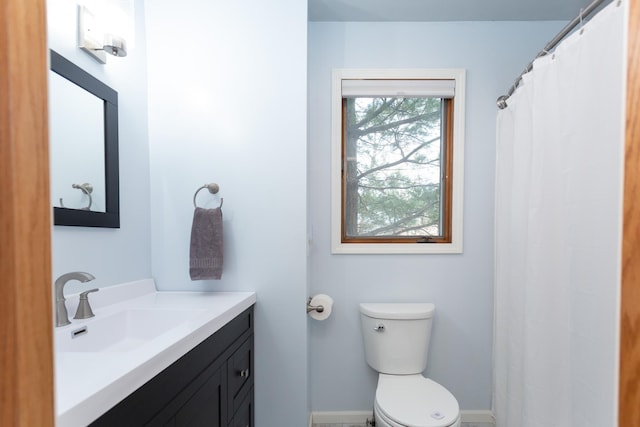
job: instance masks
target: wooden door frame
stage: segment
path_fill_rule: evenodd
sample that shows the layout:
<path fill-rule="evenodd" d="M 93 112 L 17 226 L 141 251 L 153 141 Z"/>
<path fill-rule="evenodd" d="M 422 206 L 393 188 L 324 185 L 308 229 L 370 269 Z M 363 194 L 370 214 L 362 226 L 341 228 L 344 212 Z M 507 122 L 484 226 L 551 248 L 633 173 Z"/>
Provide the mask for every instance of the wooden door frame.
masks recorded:
<path fill-rule="evenodd" d="M 34 426 L 50 427 L 54 425 L 52 317 L 51 280 L 51 214 L 49 190 L 48 123 L 47 90 L 47 56 L 45 0 L 2 0 L 0 30 L 0 140 L 0 399 L 0 425 L 21 427 Z"/>
<path fill-rule="evenodd" d="M 640 426 L 640 103 L 640 0 L 629 0 L 629 16 L 627 80 L 626 124 L 623 224 L 622 260 L 620 360 L 619 396 L 619 427 Z"/>

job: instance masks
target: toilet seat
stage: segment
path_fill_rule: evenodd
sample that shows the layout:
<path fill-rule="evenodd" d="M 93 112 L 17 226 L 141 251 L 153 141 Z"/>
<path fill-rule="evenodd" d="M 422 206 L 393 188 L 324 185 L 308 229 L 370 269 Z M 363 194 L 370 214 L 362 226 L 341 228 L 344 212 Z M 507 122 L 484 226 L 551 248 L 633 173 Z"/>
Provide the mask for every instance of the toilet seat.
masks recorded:
<path fill-rule="evenodd" d="M 375 406 L 379 417 L 383 418 L 386 423 L 394 427 L 450 427 L 459 425 L 459 405 L 454 396 L 445 388 L 434 381 L 419 375 L 394 375 L 380 374 L 376 391 Z"/>

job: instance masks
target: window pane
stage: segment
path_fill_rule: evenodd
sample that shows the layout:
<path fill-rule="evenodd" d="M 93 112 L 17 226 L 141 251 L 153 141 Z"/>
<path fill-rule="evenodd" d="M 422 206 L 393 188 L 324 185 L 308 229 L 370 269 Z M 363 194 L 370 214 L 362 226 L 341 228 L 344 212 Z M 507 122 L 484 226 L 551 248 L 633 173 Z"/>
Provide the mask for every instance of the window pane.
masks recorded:
<path fill-rule="evenodd" d="M 343 99 L 344 117 L 343 156 L 344 162 L 343 190 L 344 204 L 344 234 L 346 238 L 360 238 L 441 236 L 443 232 L 441 167 L 444 163 L 443 124 L 443 98 L 400 98 L 358 97 Z"/>

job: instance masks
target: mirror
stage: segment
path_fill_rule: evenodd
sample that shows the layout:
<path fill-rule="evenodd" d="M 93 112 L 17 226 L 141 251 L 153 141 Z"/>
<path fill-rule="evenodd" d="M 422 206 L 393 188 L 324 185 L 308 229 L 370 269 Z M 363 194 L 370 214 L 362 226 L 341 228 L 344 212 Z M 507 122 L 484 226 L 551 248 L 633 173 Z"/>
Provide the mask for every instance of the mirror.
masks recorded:
<path fill-rule="evenodd" d="M 51 49 L 51 70 L 49 78 L 50 144 L 51 168 L 51 194 L 54 211 L 54 225 L 120 228 L 119 211 L 118 119 L 117 92 Z"/>

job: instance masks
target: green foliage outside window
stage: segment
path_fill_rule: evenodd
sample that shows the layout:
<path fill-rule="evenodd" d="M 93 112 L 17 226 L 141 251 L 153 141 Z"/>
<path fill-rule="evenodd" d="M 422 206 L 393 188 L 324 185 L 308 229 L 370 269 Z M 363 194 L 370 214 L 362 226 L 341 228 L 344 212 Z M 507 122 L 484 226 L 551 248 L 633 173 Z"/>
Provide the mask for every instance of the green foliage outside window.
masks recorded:
<path fill-rule="evenodd" d="M 343 99 L 345 112 L 343 189 L 345 234 L 347 238 L 441 236 L 443 215 L 442 167 L 445 153 L 443 138 L 444 130 L 443 98 L 402 98 L 358 97 Z"/>

